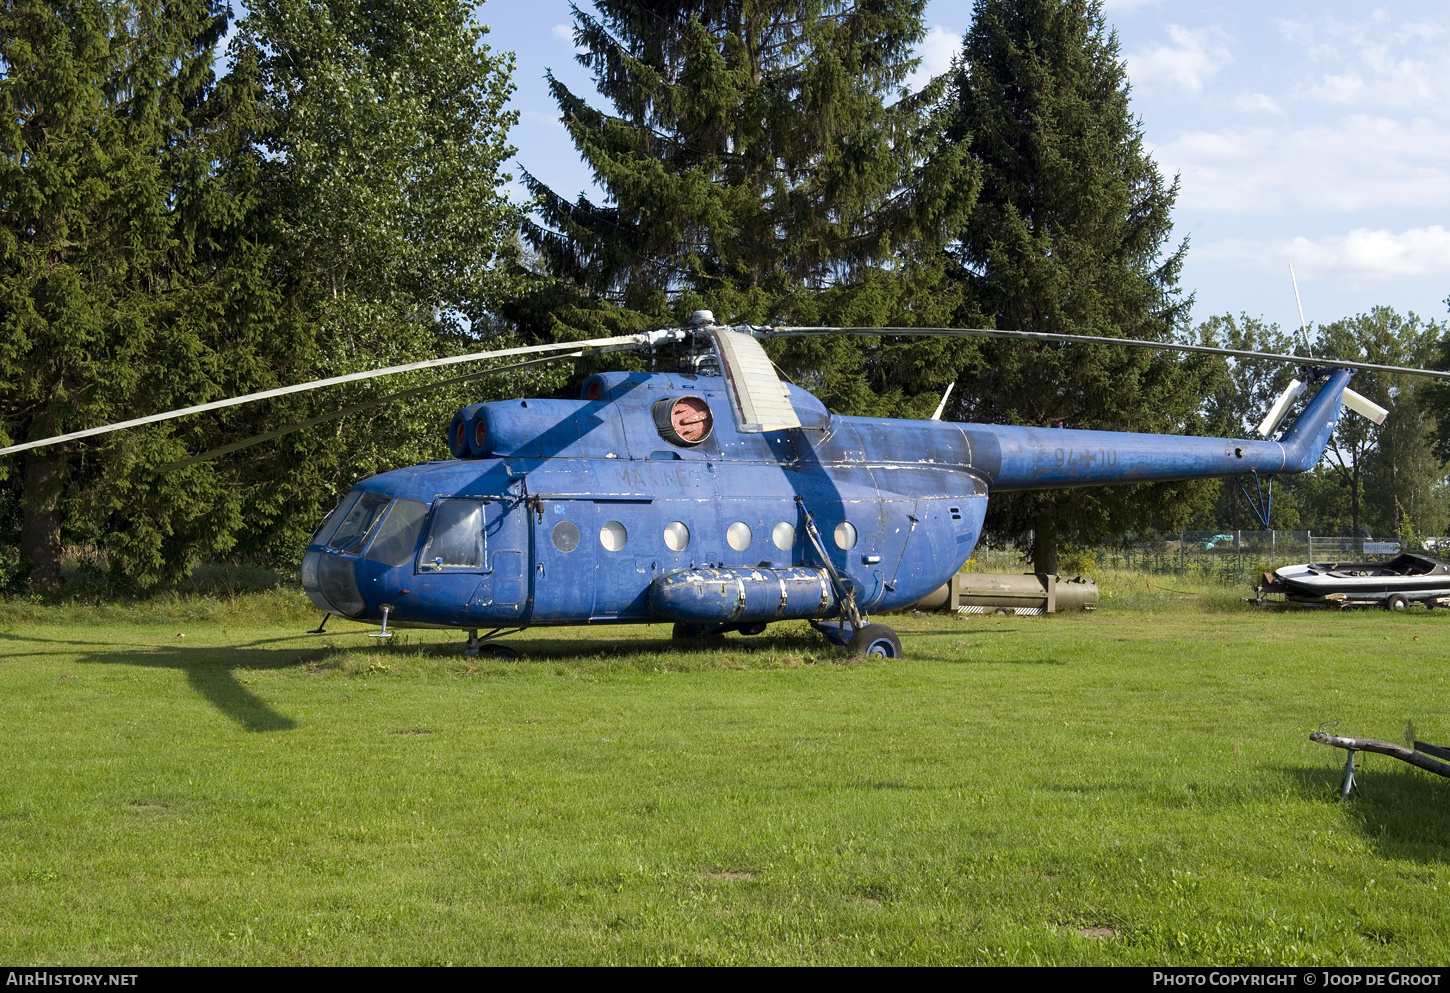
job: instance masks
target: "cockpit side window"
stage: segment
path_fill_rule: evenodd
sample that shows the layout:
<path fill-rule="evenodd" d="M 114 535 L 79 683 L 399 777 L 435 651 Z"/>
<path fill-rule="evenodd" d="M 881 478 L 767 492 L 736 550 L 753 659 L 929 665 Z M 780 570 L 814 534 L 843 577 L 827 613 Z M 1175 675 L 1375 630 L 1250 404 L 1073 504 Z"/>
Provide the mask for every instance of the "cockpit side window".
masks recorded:
<path fill-rule="evenodd" d="M 427 569 L 451 569 L 482 570 L 484 559 L 483 509 L 480 501 L 445 499 L 436 504 L 428 539 L 421 556 L 420 567 Z"/>
<path fill-rule="evenodd" d="M 366 558 L 394 567 L 404 565 L 412 560 L 427 511 L 427 504 L 418 501 L 398 498 L 378 529 L 377 535 L 367 553 Z"/>
<path fill-rule="evenodd" d="M 358 550 L 391 501 L 387 495 L 373 492 L 363 492 L 341 518 L 341 522 L 328 543 L 329 547 L 345 552 Z"/>

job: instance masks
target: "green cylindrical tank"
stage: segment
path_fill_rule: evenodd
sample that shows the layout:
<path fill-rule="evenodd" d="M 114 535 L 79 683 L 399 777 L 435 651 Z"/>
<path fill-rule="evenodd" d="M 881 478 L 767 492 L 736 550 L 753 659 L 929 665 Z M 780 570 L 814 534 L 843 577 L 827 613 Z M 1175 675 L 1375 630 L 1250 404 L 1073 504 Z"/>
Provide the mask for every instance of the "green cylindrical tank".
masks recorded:
<path fill-rule="evenodd" d="M 1070 579 L 1048 574 L 1010 574 L 958 573 L 947 583 L 912 606 L 919 610 L 953 610 L 960 613 L 1013 613 L 1019 615 L 1032 615 L 1070 610 L 1093 610 L 1098 602 L 1098 589 L 1094 583 L 1080 576 Z"/>
<path fill-rule="evenodd" d="M 1056 607 L 1059 612 L 1071 610 L 1095 610 L 1099 599 L 1099 592 L 1095 583 L 1083 577 L 1079 576 L 1071 579 L 1058 578 L 1056 589 Z"/>

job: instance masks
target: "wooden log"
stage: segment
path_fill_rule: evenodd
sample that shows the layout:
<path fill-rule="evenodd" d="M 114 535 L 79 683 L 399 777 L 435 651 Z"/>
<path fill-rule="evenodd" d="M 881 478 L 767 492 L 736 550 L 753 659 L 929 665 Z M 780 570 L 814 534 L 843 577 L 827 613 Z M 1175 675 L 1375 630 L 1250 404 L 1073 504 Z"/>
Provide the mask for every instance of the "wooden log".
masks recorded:
<path fill-rule="evenodd" d="M 1385 754 L 1441 776 L 1450 778 L 1450 764 L 1436 760 L 1404 746 L 1376 739 L 1356 738 L 1333 735 L 1322 732 L 1316 732 L 1310 735 L 1310 740 L 1350 751 L 1365 751 Z M 1417 747 L 1422 743 L 1417 742 Z"/>
<path fill-rule="evenodd" d="M 1441 759 L 1450 760 L 1450 748 L 1439 746 L 1416 740 L 1414 743 L 1415 750 Z"/>

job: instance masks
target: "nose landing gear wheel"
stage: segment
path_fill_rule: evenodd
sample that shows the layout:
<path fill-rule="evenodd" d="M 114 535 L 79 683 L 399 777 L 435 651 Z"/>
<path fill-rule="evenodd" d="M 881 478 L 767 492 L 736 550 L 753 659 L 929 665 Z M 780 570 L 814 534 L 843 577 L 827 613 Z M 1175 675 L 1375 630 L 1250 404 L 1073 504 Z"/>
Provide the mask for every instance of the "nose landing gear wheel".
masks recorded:
<path fill-rule="evenodd" d="M 903 654 L 900 640 L 894 631 L 886 625 L 878 624 L 868 624 L 858 630 L 852 639 L 849 646 L 853 653 L 870 658 L 899 659 Z"/>

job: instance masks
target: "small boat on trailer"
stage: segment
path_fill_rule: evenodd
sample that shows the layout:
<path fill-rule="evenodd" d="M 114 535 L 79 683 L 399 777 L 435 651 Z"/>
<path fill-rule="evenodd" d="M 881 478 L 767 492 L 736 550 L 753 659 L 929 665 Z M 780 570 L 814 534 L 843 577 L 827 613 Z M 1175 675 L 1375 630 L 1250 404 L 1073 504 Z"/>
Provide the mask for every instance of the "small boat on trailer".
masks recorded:
<path fill-rule="evenodd" d="M 1428 608 L 1450 605 L 1450 564 L 1424 555 L 1405 553 L 1385 562 L 1311 563 L 1284 567 L 1264 574 L 1262 583 L 1257 589 L 1258 595 L 1281 594 L 1289 601 L 1337 606 L 1378 605 L 1391 610 L 1402 610 L 1413 604 L 1422 604 Z"/>

